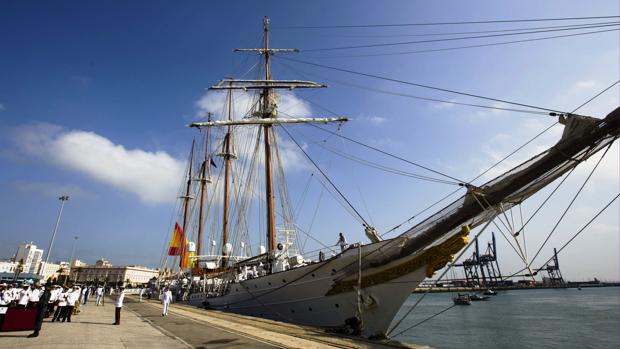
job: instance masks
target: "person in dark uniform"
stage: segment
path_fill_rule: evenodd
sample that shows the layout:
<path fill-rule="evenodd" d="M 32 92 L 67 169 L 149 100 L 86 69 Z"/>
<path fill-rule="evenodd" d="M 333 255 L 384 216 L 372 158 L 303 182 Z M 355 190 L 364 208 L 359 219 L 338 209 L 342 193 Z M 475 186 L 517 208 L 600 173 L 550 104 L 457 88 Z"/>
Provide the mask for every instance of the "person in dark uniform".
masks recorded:
<path fill-rule="evenodd" d="M 35 325 L 34 332 L 28 336 L 29 338 L 38 337 L 42 326 L 43 319 L 47 309 L 48 303 L 50 299 L 51 295 L 51 283 L 48 283 L 45 287 L 44 291 L 42 293 L 39 297 L 39 301 L 37 304 L 37 315 Z"/>

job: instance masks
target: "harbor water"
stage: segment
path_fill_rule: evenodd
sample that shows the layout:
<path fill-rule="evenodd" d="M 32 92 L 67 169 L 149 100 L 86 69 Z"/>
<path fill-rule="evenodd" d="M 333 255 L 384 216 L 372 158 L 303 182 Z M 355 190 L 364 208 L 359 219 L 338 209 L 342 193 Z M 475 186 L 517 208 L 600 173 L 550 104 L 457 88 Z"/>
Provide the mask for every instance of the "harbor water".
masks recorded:
<path fill-rule="evenodd" d="M 489 300 L 474 302 L 468 306 L 457 306 L 393 338 L 404 342 L 426 345 L 440 349 L 463 348 L 620 348 L 620 287 L 598 287 L 577 289 L 540 289 L 501 291 Z M 393 333 L 393 335 L 445 309 L 453 304 L 452 299 L 456 293 L 429 293 L 410 315 Z M 412 294 L 403 306 L 395 319 L 399 319 L 419 298 L 422 294 Z"/>

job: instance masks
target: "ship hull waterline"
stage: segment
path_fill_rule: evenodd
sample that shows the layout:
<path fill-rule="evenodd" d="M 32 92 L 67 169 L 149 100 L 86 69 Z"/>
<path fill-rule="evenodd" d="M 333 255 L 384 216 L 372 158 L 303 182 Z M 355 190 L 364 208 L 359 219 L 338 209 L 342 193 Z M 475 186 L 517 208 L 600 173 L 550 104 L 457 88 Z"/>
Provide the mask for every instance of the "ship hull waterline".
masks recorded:
<path fill-rule="evenodd" d="M 226 295 L 206 298 L 204 294 L 191 294 L 189 304 L 228 312 L 323 328 L 345 328 L 351 319 L 362 317 L 361 335 L 369 337 L 384 337 L 392 321 L 406 299 L 429 274 L 429 257 L 427 249 L 382 265 L 362 268 L 363 281 L 361 292 L 361 317 L 358 310 L 357 272 L 345 274 L 344 270 L 350 269 L 357 264 L 360 251 L 355 247 L 347 250 L 337 256 L 325 261 L 231 284 Z M 362 246 L 362 257 L 386 245 L 388 241 Z M 439 264 L 443 266 L 452 257 L 448 253 Z M 353 287 L 337 287 L 344 284 L 353 285 Z"/>

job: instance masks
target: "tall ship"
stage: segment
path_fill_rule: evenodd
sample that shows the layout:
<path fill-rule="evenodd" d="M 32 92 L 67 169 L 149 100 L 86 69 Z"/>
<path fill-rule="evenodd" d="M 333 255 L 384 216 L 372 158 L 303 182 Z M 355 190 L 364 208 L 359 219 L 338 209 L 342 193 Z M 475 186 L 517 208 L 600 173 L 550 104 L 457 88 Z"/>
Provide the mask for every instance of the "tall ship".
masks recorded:
<path fill-rule="evenodd" d="M 201 131 L 192 146 L 179 203 L 180 218 L 174 227 L 165 260 L 174 262 L 175 273 L 169 267 L 161 277 L 187 291 L 180 297 L 196 306 L 299 324 L 345 330 L 375 339 L 385 336 L 395 316 L 407 298 L 418 285 L 444 267 L 467 245 L 473 229 L 483 230 L 495 219 L 611 144 L 618 138 L 620 109 L 615 109 L 602 119 L 567 113 L 556 115 L 565 130 L 556 144 L 490 181 L 478 186 L 468 183 L 459 183 L 467 189 L 463 195 L 435 213 L 392 238 L 386 239 L 370 224 L 363 219 L 359 226 L 369 241 L 321 248 L 313 251 L 304 251 L 300 242 L 300 228 L 295 221 L 296 212 L 289 198 L 279 134 L 289 134 L 288 127 L 293 124 L 327 124 L 348 122 L 348 117 L 296 117 L 278 112 L 279 91 L 323 88 L 323 84 L 302 80 L 277 80 L 272 76 L 271 63 L 273 56 L 296 52 L 292 49 L 271 48 L 269 38 L 269 20 L 264 18 L 262 48 L 236 49 L 241 52 L 260 55 L 261 75 L 258 79 L 225 78 L 210 88 L 225 94 L 221 115 L 209 114 L 207 120 L 189 125 Z M 298 144 L 300 153 L 313 165 L 312 171 L 347 205 L 348 201 L 317 163 Z M 240 112 L 238 98 L 247 109 Z M 332 223 L 336 232 L 340 229 L 337 221 Z"/>

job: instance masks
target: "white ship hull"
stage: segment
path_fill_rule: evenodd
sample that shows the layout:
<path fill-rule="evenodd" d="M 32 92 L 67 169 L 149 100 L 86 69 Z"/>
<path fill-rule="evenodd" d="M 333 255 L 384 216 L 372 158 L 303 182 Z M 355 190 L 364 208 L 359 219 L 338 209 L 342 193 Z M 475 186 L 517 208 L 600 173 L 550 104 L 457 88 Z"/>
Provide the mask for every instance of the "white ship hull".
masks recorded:
<path fill-rule="evenodd" d="M 351 273 L 351 267 L 357 267 L 358 248 L 352 248 L 337 256 L 326 261 L 231 284 L 227 295 L 206 298 L 205 294 L 191 294 L 189 302 L 200 307 L 205 303 L 208 308 L 311 326 L 343 328 L 358 312 L 357 281 L 357 272 Z M 392 320 L 406 299 L 425 277 L 427 273 L 427 265 L 423 264 L 402 274 L 391 277 L 384 282 L 362 288 L 361 316 L 362 322 L 362 336 L 384 336 Z M 399 266 L 407 264 L 419 257 L 419 253 L 377 267 L 362 269 L 362 276 L 381 275 Z M 386 241 L 361 247 L 364 255 L 384 245 Z M 343 280 L 356 285 L 353 287 L 336 291 L 333 286 Z M 349 275 L 344 275 L 344 270 L 349 270 Z"/>

